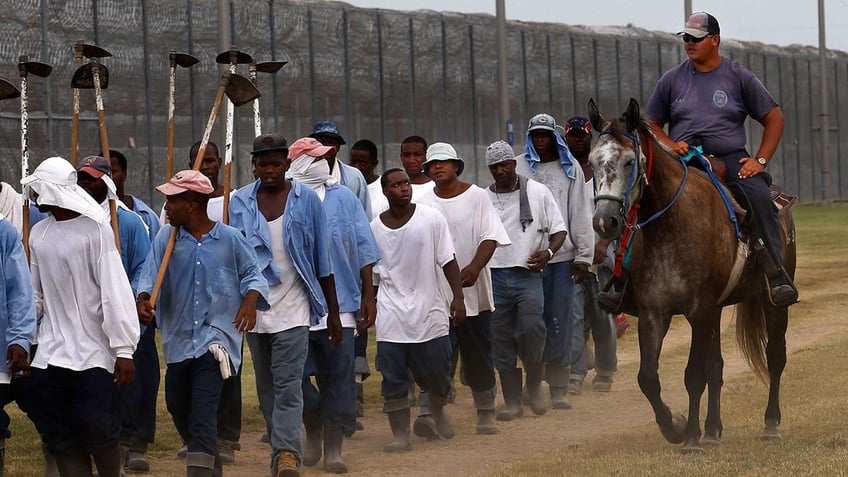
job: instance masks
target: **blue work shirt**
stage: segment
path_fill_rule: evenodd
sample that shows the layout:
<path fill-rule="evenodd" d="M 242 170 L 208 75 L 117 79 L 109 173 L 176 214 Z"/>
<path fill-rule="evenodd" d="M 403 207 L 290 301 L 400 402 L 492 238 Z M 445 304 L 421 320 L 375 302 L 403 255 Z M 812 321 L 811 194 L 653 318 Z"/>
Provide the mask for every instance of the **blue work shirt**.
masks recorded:
<path fill-rule="evenodd" d="M 162 335 L 162 343 L 166 362 L 170 364 L 203 356 L 212 344 L 221 344 L 228 350 L 235 371 L 239 368 L 242 356 L 242 336 L 233 323 L 245 295 L 251 290 L 257 290 L 261 295 L 256 307 L 261 311 L 267 310 L 268 285 L 256 265 L 255 255 L 241 234 L 232 228 L 217 221 L 213 228 L 198 241 L 183 228 L 179 228 L 173 253 L 163 281 L 160 295 L 156 304 L 157 322 Z M 165 225 L 159 230 L 144 266 L 139 283 L 139 292 L 151 293 L 173 226 Z"/>
<path fill-rule="evenodd" d="M 329 249 L 329 232 L 324 210 L 320 199 L 312 189 L 292 179 L 292 186 L 288 195 L 284 213 L 283 228 L 283 236 L 286 248 L 298 273 L 309 291 L 311 315 L 309 320 L 312 325 L 318 324 L 321 317 L 328 314 L 328 305 L 317 278 L 334 274 Z M 273 260 L 268 222 L 259 209 L 256 197 L 261 181 L 258 180 L 239 189 L 231 198 L 229 205 L 229 223 L 244 234 L 256 255 L 257 265 L 262 274 L 271 286 L 280 284 L 280 269 L 274 264 Z"/>
<path fill-rule="evenodd" d="M 341 183 L 351 190 L 359 200 L 364 211 L 367 217 L 372 217 L 371 202 L 367 182 L 359 169 L 341 162 L 337 157 L 336 161 L 340 168 Z"/>
<path fill-rule="evenodd" d="M 162 224 L 159 220 L 159 215 L 154 212 L 148 205 L 137 197 L 132 195 L 130 195 L 133 201 L 132 210 L 141 217 L 142 220 L 147 227 L 149 232 L 149 236 L 151 241 L 155 238 Z"/>
<path fill-rule="evenodd" d="M 0 319 L 0 349 L 7 350 L 9 346 L 15 344 L 19 345 L 28 353 L 35 338 L 37 322 L 33 297 L 32 283 L 27 260 L 19 234 L 13 225 L 7 219 L 1 219 L 0 224 L 0 279 L 0 302 L 2 304 L 2 319 Z M 8 373 L 9 367 L 4 358 L 0 362 L 0 371 Z"/>
<path fill-rule="evenodd" d="M 358 199 L 348 188 L 338 185 L 326 186 L 326 194 L 323 203 L 330 232 L 330 250 L 336 291 L 340 312 L 359 312 L 361 305 L 361 285 L 360 268 L 375 263 L 381 258 L 381 253 L 374 237 L 367 217 Z"/>
<path fill-rule="evenodd" d="M 118 207 L 117 210 L 119 229 L 121 248 L 121 258 L 124 269 L 129 279 L 131 287 L 134 293 L 137 290 L 138 282 L 144 264 L 151 248 L 151 242 L 144 224 L 139 216 L 134 212 Z"/>

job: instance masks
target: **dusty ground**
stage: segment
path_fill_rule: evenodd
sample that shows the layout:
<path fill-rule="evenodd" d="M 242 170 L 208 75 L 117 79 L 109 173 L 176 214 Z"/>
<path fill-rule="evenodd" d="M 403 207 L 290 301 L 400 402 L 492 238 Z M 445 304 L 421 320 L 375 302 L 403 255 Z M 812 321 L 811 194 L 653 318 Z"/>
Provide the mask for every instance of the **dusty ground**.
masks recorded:
<path fill-rule="evenodd" d="M 400 455 L 385 454 L 380 450 L 391 438 L 388 421 L 375 404 L 367 409 L 363 422 L 366 429 L 345 442 L 344 457 L 353 475 L 385 476 L 398 475 L 485 475 L 505 464 L 528 459 L 609 435 L 642 428 L 651 433 L 659 432 L 653 424 L 653 413 L 635 382 L 638 365 L 638 345 L 636 341 L 635 320 L 631 319 L 632 327 L 619 342 L 619 372 L 610 393 L 596 393 L 591 390 L 591 370 L 582 395 L 569 397 L 574 409 L 566 411 L 549 411 L 545 416 L 535 417 L 527 410 L 523 419 L 508 423 L 499 423 L 500 434 L 489 436 L 474 435 L 474 414 L 468 390 L 462 389 L 456 403 L 448 408 L 458 423 L 456 437 L 448 441 L 429 442 L 414 437 L 414 451 Z M 848 324 L 840 312 L 847 303 L 838 299 L 824 316 L 817 312 L 815 319 L 792 319 L 807 316 L 809 306 L 803 302 L 793 307 L 790 316 L 790 329 L 787 337 L 790 356 L 787 372 L 792 373 L 791 353 L 810 346 L 832 334 L 848 332 Z M 259 441 L 259 432 L 242 434 L 242 451 L 236 454 L 236 464 L 225 466 L 225 475 L 233 477 L 268 475 L 269 447 Z M 661 373 L 665 400 L 675 411 L 685 411 L 687 400 L 681 373 L 664 374 L 661 360 Z M 750 371 L 737 350 L 731 329 L 724 340 L 725 378 Z M 688 349 L 689 328 L 683 319 L 675 319 L 666 341 L 663 354 L 667 355 L 677 349 Z M 181 475 L 184 471 L 184 462 L 170 456 L 151 461 L 153 471 L 150 475 Z M 820 289 L 817 294 L 844 294 L 844 284 L 832 282 L 831 289 Z M 767 389 L 763 386 L 755 389 L 752 398 L 764 402 Z M 303 475 L 325 475 L 320 465 L 304 469 Z M 725 329 L 733 325 L 732 316 L 726 311 L 723 323 Z M 816 296 L 807 294 L 801 297 L 809 303 Z M 733 426 L 733 422 L 724 422 L 726 429 Z M 724 392 L 735 391 L 726 386 Z"/>

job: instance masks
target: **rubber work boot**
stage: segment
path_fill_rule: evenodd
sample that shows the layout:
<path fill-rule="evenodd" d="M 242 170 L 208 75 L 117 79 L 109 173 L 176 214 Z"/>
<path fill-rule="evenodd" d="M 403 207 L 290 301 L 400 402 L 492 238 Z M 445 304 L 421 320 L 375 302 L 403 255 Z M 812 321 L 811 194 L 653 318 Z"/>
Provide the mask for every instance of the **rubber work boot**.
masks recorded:
<path fill-rule="evenodd" d="M 65 453 L 53 453 L 59 473 L 63 477 L 88 477 L 92 476 L 92 462 L 91 457 L 87 452 L 78 450 Z"/>
<path fill-rule="evenodd" d="M 308 466 L 314 466 L 319 462 L 322 456 L 322 434 L 323 426 L 319 414 L 316 412 L 303 413 L 303 421 L 305 429 L 305 441 L 303 447 L 303 465 Z"/>
<path fill-rule="evenodd" d="M 228 442 L 222 441 L 217 442 L 218 456 L 223 464 L 232 464 L 235 459 L 235 450 L 233 446 Z"/>
<path fill-rule="evenodd" d="M 499 433 L 495 422 L 496 412 L 494 409 L 490 410 L 477 409 L 477 417 L 478 419 L 476 427 L 476 433 L 479 435 L 493 435 Z"/>
<path fill-rule="evenodd" d="M 777 307 L 788 307 L 798 301 L 798 292 L 793 282 L 786 272 L 782 269 L 778 269 L 776 275 L 768 278 L 769 301 Z"/>
<path fill-rule="evenodd" d="M 390 425 L 394 438 L 392 442 L 384 446 L 383 451 L 389 453 L 396 453 L 409 451 L 412 448 L 410 438 L 410 412 L 409 408 L 391 411 L 387 413 Z"/>
<path fill-rule="evenodd" d="M 531 364 L 525 363 L 526 381 L 526 387 L 529 398 L 529 405 L 534 414 L 539 415 L 544 415 L 548 409 L 547 401 L 541 387 L 543 371 L 543 363 L 533 363 Z"/>
<path fill-rule="evenodd" d="M 59 472 L 57 463 L 54 455 L 46 446 L 42 441 L 42 449 L 45 465 L 45 477 L 61 477 Z"/>
<path fill-rule="evenodd" d="M 4 477 L 5 461 L 5 439 L 0 439 L 0 477 Z"/>
<path fill-rule="evenodd" d="M 606 376 L 596 375 L 593 381 L 593 390 L 597 392 L 610 392 L 613 380 L 613 376 Z"/>
<path fill-rule="evenodd" d="M 123 469 L 124 455 L 120 446 L 117 444 L 111 447 L 100 449 L 91 453 L 92 458 L 95 464 L 97 471 L 99 477 L 120 477 Z"/>
<path fill-rule="evenodd" d="M 608 291 L 599 291 L 595 296 L 597 302 L 604 311 L 615 314 L 620 311 L 621 304 L 623 297 L 623 292 L 618 291 L 613 288 Z"/>
<path fill-rule="evenodd" d="M 452 439 L 455 434 L 455 427 L 453 421 L 444 409 L 447 403 L 447 396 L 442 397 L 431 394 L 429 396 L 429 403 L 431 411 L 439 437 L 443 439 Z"/>
<path fill-rule="evenodd" d="M 342 446 L 344 436 L 343 429 L 339 427 L 333 427 L 329 426 L 324 428 L 323 442 L 324 448 L 324 470 L 329 473 L 338 474 L 348 473 L 348 466 L 341 460 Z"/>
<path fill-rule="evenodd" d="M 213 455 L 200 452 L 187 452 L 186 458 L 187 472 L 187 477 L 214 477 L 215 475 L 216 460 L 220 461 Z"/>
<path fill-rule="evenodd" d="M 150 468 L 149 464 L 145 457 L 145 453 L 137 451 L 129 450 L 125 463 L 126 469 L 135 472 L 148 472 Z"/>
<path fill-rule="evenodd" d="M 362 382 L 355 382 L 356 388 L 356 418 L 364 417 L 364 390 Z"/>
<path fill-rule="evenodd" d="M 552 408 L 554 409 L 567 410 L 572 408 L 571 404 L 566 401 L 567 386 L 550 386 L 550 392 Z"/>
<path fill-rule="evenodd" d="M 286 451 L 280 451 L 276 457 L 276 463 L 273 477 L 300 477 L 299 467 L 296 455 L 294 453 Z"/>
<path fill-rule="evenodd" d="M 429 405 L 429 397 L 428 393 L 422 392 L 418 394 L 418 415 L 413 424 L 413 431 L 415 435 L 430 440 L 439 440 L 440 437 L 436 428 L 436 424 L 431 413 Z"/>
<path fill-rule="evenodd" d="M 506 370 L 498 370 L 500 379 L 505 407 L 502 411 L 497 414 L 497 421 L 510 421 L 518 418 L 523 415 L 522 396 L 522 369 L 517 368 Z"/>

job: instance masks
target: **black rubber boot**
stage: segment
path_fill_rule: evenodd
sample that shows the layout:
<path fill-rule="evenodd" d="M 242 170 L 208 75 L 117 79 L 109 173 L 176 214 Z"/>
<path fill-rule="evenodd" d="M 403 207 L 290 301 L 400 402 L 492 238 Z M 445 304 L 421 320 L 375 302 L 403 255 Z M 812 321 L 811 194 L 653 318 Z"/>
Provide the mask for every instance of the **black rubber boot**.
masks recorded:
<path fill-rule="evenodd" d="M 518 418 L 523 415 L 522 397 L 522 369 L 517 368 L 506 370 L 498 370 L 499 373 L 505 407 L 502 411 L 497 414 L 497 421 L 510 421 Z"/>
<path fill-rule="evenodd" d="M 542 383 L 544 368 L 543 363 L 525 363 L 526 381 L 526 386 L 529 398 L 529 405 L 534 414 L 539 415 L 543 415 L 547 412 L 548 408 L 547 400 L 542 390 Z"/>
<path fill-rule="evenodd" d="M 341 458 L 344 435 L 343 429 L 339 427 L 324 427 L 323 441 L 324 447 L 324 468 L 327 473 L 340 474 L 348 472 L 348 468 Z"/>
<path fill-rule="evenodd" d="M 323 425 L 320 416 L 317 412 L 309 412 L 303 414 L 303 421 L 305 429 L 305 441 L 303 447 L 303 460 L 302 464 L 305 466 L 314 466 L 319 462 L 322 456 L 322 437 Z"/>
<path fill-rule="evenodd" d="M 198 452 L 187 452 L 186 463 L 187 477 L 216 477 L 216 470 L 220 464 L 220 460 L 215 455 Z"/>
<path fill-rule="evenodd" d="M 431 394 L 429 396 L 429 402 L 430 408 L 436 427 L 439 436 L 443 439 L 452 439 L 455 434 L 455 426 L 451 418 L 444 409 L 447 403 L 447 396 L 442 397 Z"/>
<path fill-rule="evenodd" d="M 410 411 L 408 407 L 387 412 L 391 428 L 394 438 L 392 442 L 384 446 L 383 451 L 389 453 L 396 453 L 409 451 L 412 448 L 410 438 Z"/>

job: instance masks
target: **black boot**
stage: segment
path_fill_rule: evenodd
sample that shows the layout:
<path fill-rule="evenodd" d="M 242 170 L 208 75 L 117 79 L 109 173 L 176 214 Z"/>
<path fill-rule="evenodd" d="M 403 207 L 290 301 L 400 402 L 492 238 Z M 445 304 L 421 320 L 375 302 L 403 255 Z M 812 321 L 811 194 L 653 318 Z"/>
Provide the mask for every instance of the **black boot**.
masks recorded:
<path fill-rule="evenodd" d="M 788 307 L 798 301 L 798 291 L 792 280 L 781 267 L 774 276 L 768 278 L 769 301 L 777 307 Z"/>
<path fill-rule="evenodd" d="M 412 448 L 410 438 L 410 411 L 408 407 L 387 412 L 394 439 L 388 444 L 384 446 L 383 451 L 389 453 L 396 453 L 409 451 Z"/>
<path fill-rule="evenodd" d="M 114 446 L 92 452 L 92 457 L 94 461 L 97 471 L 99 477 L 121 477 L 125 453 L 124 453 L 119 445 Z"/>
<path fill-rule="evenodd" d="M 348 468 L 341 458 L 344 433 L 342 427 L 328 427 L 324 428 L 323 442 L 324 444 L 324 470 L 329 473 L 340 474 L 348 472 Z"/>
<path fill-rule="evenodd" d="M 442 397 L 434 394 L 429 394 L 429 402 L 430 408 L 436 427 L 439 437 L 443 439 L 452 439 L 455 434 L 455 426 L 451 418 L 444 409 L 447 403 L 447 396 Z"/>
<path fill-rule="evenodd" d="M 198 452 L 187 452 L 186 462 L 187 468 L 186 473 L 187 477 L 215 477 L 216 473 L 216 469 L 220 467 L 220 460 L 215 455 Z"/>
<path fill-rule="evenodd" d="M 302 464 L 305 466 L 314 466 L 320 461 L 322 454 L 322 433 L 323 427 L 319 413 L 315 412 L 308 412 L 303 414 L 303 421 L 305 429 L 305 441 L 303 447 L 303 460 Z"/>
<path fill-rule="evenodd" d="M 547 400 L 542 390 L 541 384 L 542 382 L 544 366 L 543 363 L 525 363 L 526 381 L 526 386 L 529 397 L 529 404 L 534 414 L 539 415 L 544 415 L 548 409 Z"/>
<path fill-rule="evenodd" d="M 86 452 L 82 450 L 76 450 L 67 452 L 52 452 L 60 475 L 63 477 L 91 477 L 92 473 L 91 456 Z"/>
<path fill-rule="evenodd" d="M 499 373 L 505 407 L 502 411 L 497 414 L 497 421 L 510 421 L 523 416 L 522 395 L 522 370 L 519 368 L 505 370 L 498 370 Z"/>

